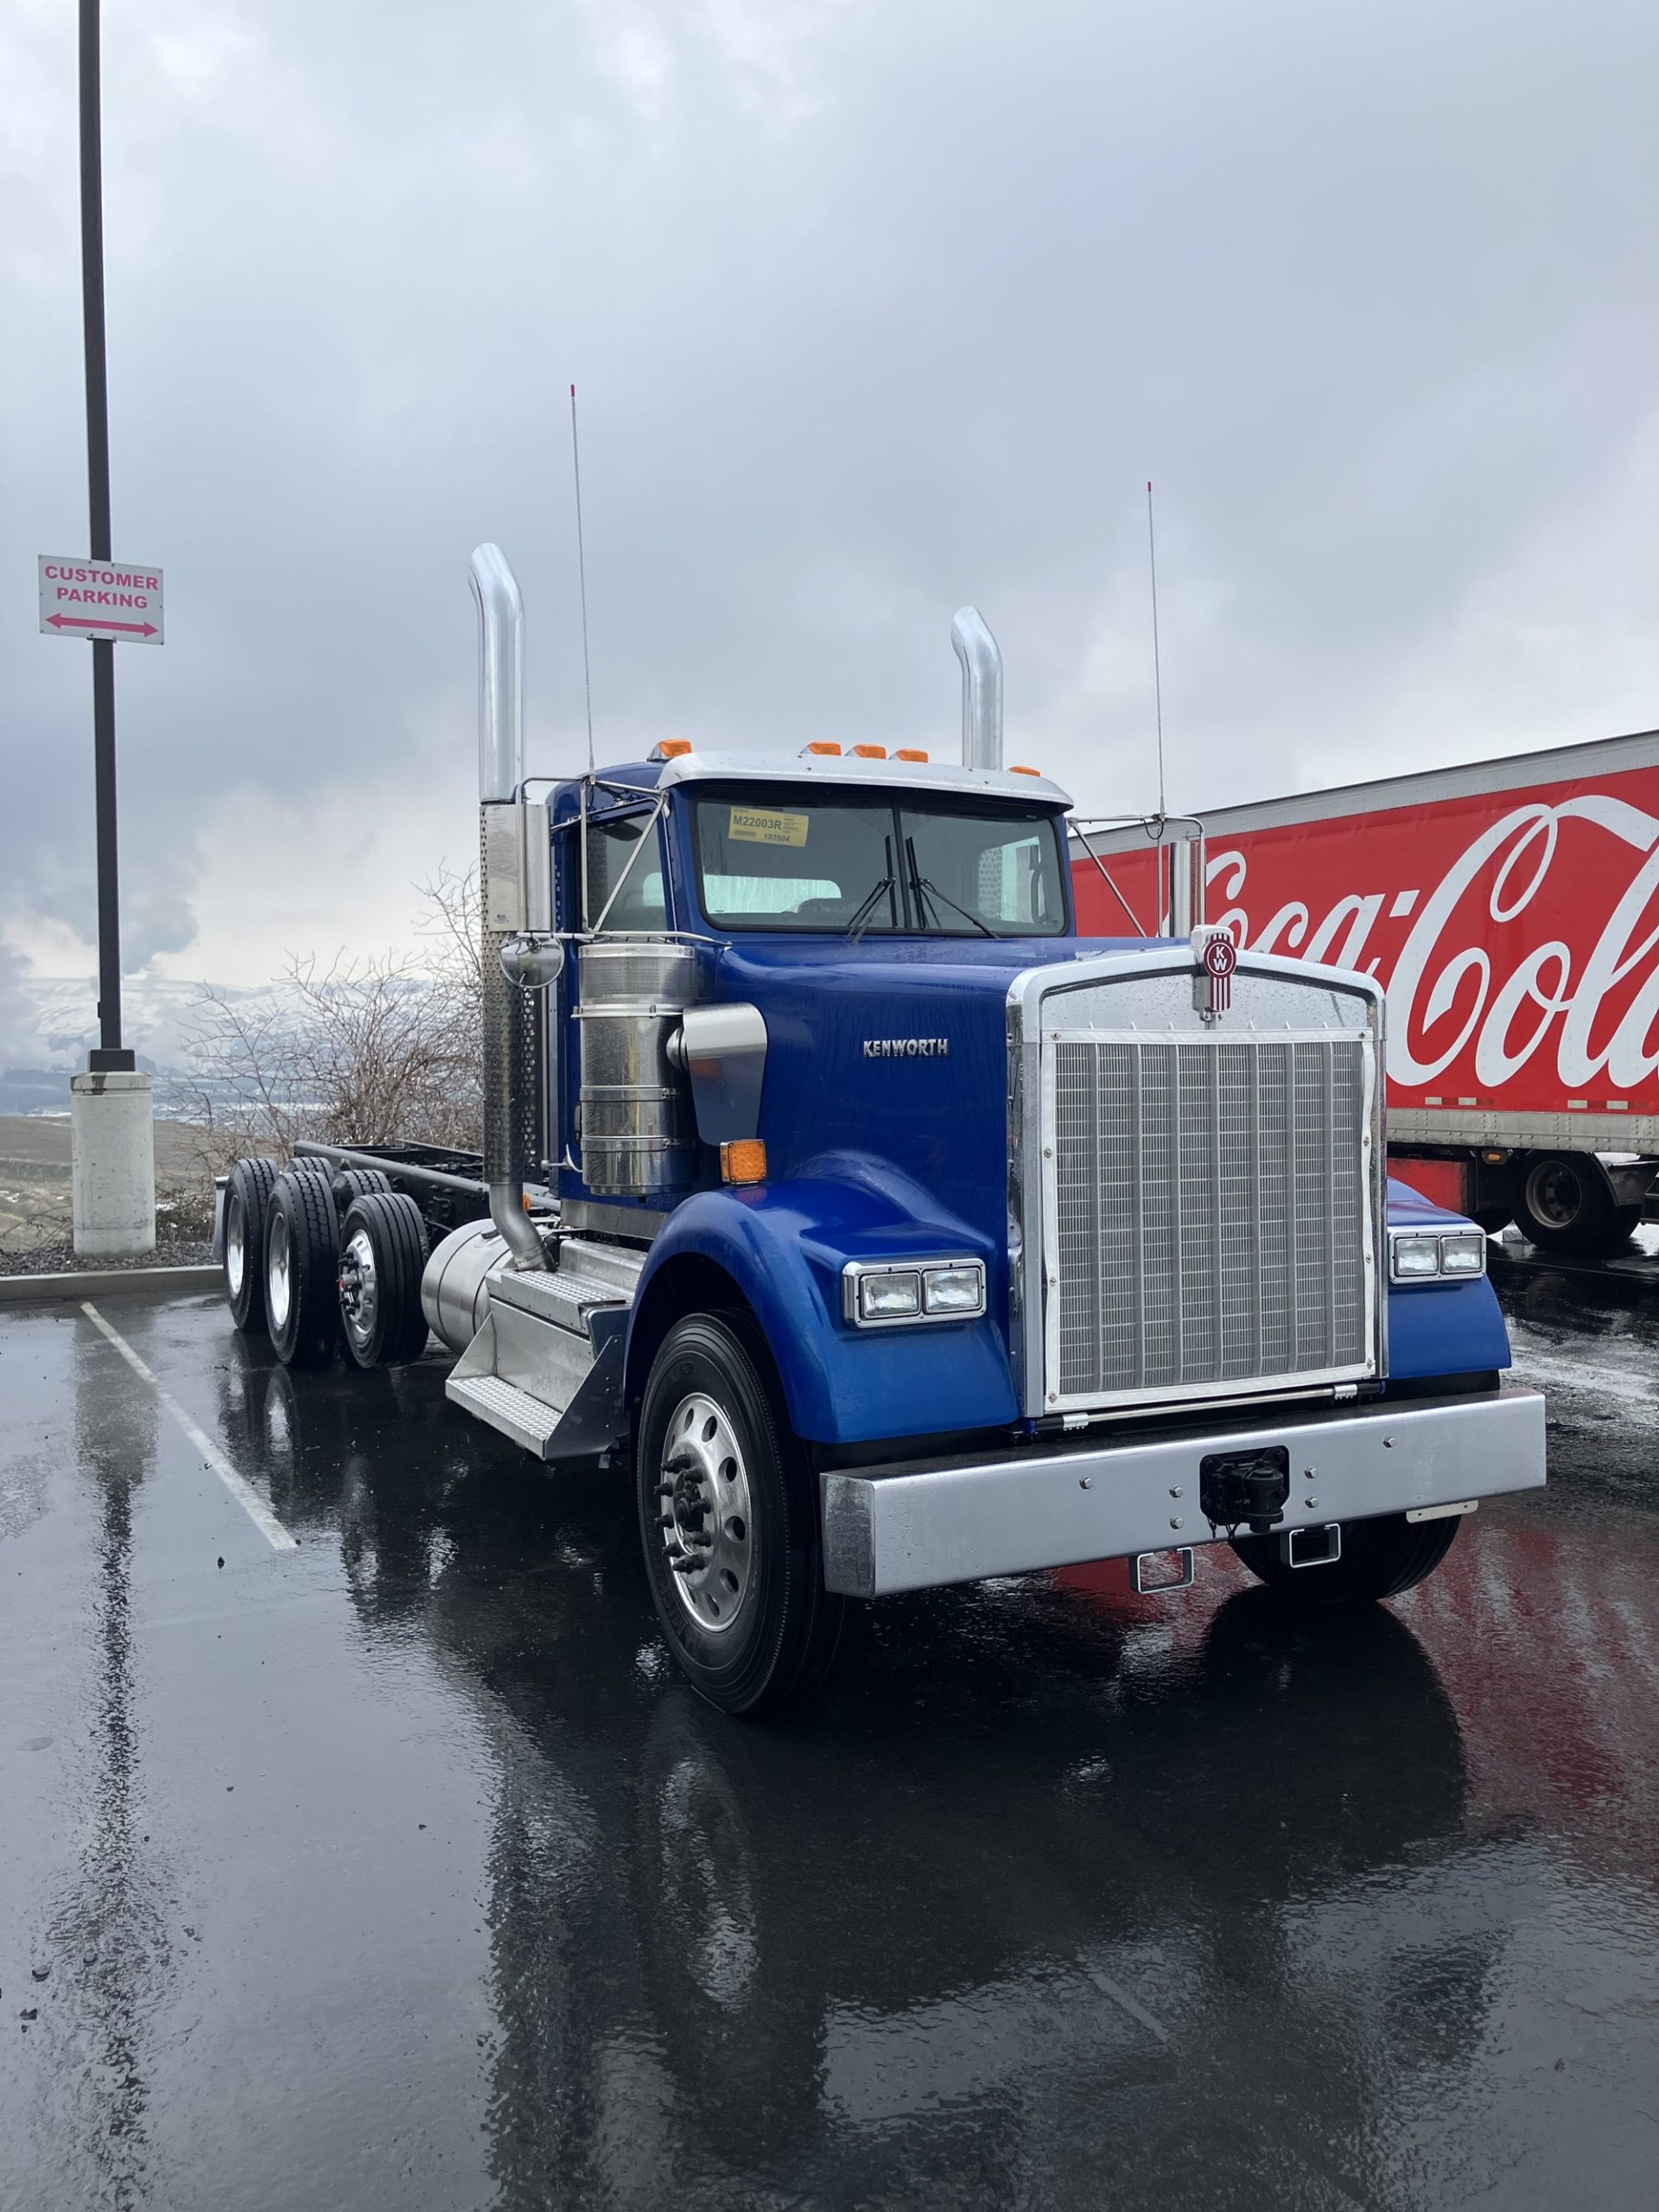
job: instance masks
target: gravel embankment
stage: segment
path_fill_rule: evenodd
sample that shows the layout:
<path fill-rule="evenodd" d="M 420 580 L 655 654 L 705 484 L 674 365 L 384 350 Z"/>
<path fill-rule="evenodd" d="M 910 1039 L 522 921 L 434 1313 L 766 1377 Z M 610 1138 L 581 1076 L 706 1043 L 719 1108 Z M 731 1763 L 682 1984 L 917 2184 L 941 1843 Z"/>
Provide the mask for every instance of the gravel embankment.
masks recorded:
<path fill-rule="evenodd" d="M 77 1257 L 69 1242 L 37 1244 L 26 1250 L 0 1249 L 0 1277 L 79 1272 L 101 1273 L 115 1270 L 208 1264 L 213 1260 L 210 1238 L 159 1243 L 152 1253 L 137 1257 Z"/>
<path fill-rule="evenodd" d="M 69 1124 L 67 1114 L 61 1116 L 0 1116 L 0 1276 L 133 1267 L 201 1264 L 210 1262 L 213 1194 L 212 1173 L 203 1156 L 201 1132 L 184 1123 L 156 1122 L 157 1243 L 155 1253 L 129 1261 L 98 1258 L 78 1261 L 73 1252 Z"/>

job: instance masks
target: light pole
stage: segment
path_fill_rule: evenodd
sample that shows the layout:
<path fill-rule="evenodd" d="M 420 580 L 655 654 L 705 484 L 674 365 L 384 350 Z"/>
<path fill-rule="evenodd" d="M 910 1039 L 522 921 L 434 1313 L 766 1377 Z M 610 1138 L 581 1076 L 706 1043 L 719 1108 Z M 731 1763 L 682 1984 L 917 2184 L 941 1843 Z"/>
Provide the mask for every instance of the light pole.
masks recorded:
<path fill-rule="evenodd" d="M 99 959 L 99 1042 L 89 1052 L 88 1071 L 71 1077 L 72 1204 L 74 1249 L 81 1256 L 128 1256 L 153 1251 L 156 1239 L 153 1108 L 149 1076 L 137 1071 L 134 1052 L 123 1043 L 117 818 L 114 639 L 92 637 L 95 826 Z M 79 116 L 82 283 L 90 538 L 88 572 L 112 570 L 102 207 L 100 0 L 79 0 Z"/>
<path fill-rule="evenodd" d="M 79 73 L 81 259 L 91 560 L 96 563 L 112 560 L 102 206 L 100 64 L 100 0 L 79 0 Z M 115 645 L 110 639 L 94 639 L 92 653 L 99 1043 L 88 1055 L 92 1071 L 133 1071 L 135 1055 L 123 1045 L 115 745 Z"/>

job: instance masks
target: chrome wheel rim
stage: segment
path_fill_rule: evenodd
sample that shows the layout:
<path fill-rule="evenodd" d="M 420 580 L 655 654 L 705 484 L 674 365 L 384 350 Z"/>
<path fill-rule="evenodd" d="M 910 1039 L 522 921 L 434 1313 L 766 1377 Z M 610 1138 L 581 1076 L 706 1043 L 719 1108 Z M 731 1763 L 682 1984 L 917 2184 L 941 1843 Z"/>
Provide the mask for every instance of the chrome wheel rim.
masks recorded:
<path fill-rule="evenodd" d="M 741 1618 L 753 1585 L 753 1541 L 749 1486 L 735 1427 L 724 1408 L 707 1393 L 696 1392 L 679 1402 L 665 1429 L 656 1491 L 659 1528 L 672 1586 L 683 1611 L 705 1633 L 727 1634 Z"/>
<path fill-rule="evenodd" d="M 240 1196 L 232 1192 L 227 1203 L 225 1235 L 225 1267 L 228 1289 L 233 1298 L 239 1296 L 243 1287 L 246 1265 L 246 1232 L 245 1211 Z"/>
<path fill-rule="evenodd" d="M 289 1230 L 285 1212 L 276 1211 L 270 1219 L 268 1234 L 267 1273 L 267 1302 L 272 1327 L 279 1332 L 285 1327 L 290 1312 L 292 1291 L 292 1258 Z"/>
<path fill-rule="evenodd" d="M 350 1238 L 341 1255 L 339 1287 L 343 1321 L 353 1344 L 359 1349 L 365 1349 L 373 1335 L 378 1313 L 378 1275 L 372 1242 L 366 1230 L 359 1228 Z"/>

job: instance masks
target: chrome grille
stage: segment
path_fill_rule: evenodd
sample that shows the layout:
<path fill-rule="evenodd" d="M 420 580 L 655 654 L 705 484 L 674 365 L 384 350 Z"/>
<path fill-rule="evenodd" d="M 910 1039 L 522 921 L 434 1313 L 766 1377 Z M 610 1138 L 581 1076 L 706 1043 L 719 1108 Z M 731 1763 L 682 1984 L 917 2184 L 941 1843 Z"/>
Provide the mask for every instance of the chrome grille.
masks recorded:
<path fill-rule="evenodd" d="M 1371 1089 L 1370 1044 L 1359 1035 L 1240 1038 L 1108 1036 L 1050 1039 L 1046 1055 L 1051 1109 L 1050 1280 L 1046 1327 L 1048 1403 L 1174 1393 L 1211 1386 L 1363 1370 L 1372 1351 L 1367 1132 Z"/>

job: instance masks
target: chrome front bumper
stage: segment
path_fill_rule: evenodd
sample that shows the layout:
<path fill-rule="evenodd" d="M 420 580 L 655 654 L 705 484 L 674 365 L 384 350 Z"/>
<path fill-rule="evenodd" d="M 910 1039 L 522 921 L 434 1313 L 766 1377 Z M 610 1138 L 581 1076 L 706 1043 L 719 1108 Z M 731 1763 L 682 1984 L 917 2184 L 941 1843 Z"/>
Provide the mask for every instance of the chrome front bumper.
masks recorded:
<path fill-rule="evenodd" d="M 1286 1446 L 1291 1454 L 1292 1494 L 1276 1532 L 1459 1503 L 1544 1485 L 1544 1401 L 1537 1391 L 1508 1387 L 1493 1395 L 1411 1401 L 1313 1417 L 1290 1414 L 1230 1429 L 1211 1426 L 1056 1453 L 1036 1449 L 973 1463 L 826 1472 L 822 1478 L 826 1586 L 861 1598 L 1210 1542 L 1220 1536 L 1198 1510 L 1199 1461 L 1208 1453 Z"/>

